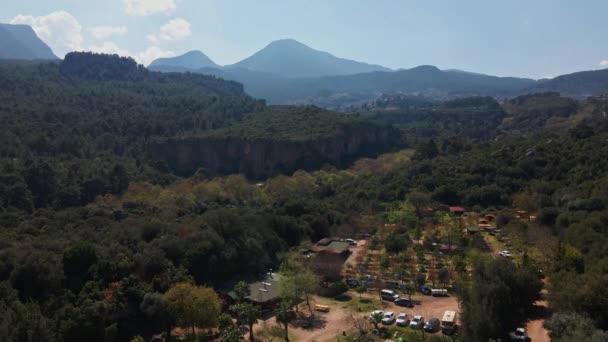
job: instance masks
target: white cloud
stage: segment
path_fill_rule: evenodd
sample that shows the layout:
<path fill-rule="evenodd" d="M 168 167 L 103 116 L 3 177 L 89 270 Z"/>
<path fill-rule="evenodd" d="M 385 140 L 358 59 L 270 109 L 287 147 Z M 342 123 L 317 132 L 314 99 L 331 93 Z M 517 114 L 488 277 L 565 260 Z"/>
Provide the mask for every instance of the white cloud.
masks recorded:
<path fill-rule="evenodd" d="M 607 66 L 608 68 L 608 59 L 606 60 L 604 60 L 600 61 L 599 65 L 602 66 Z"/>
<path fill-rule="evenodd" d="M 128 31 L 127 27 L 123 26 L 116 26 L 118 27 L 110 26 L 98 26 L 90 29 L 91 34 L 97 39 L 102 40 L 110 37 L 114 35 L 118 36 L 122 36 L 127 35 Z"/>
<path fill-rule="evenodd" d="M 186 20 L 182 18 L 178 18 L 168 21 L 166 24 L 162 25 L 158 34 L 149 34 L 145 36 L 145 39 L 154 45 L 158 45 L 162 41 L 175 41 L 182 40 L 192 35 L 191 24 Z"/>
<path fill-rule="evenodd" d="M 175 0 L 125 0 L 126 4 L 126 13 L 130 15 L 141 16 L 146 16 L 157 13 L 170 12 L 176 9 L 176 5 Z"/>
<path fill-rule="evenodd" d="M 17 15 L 9 22 L 12 24 L 25 24 L 30 25 L 35 32 L 44 42 L 48 44 L 51 48 L 59 57 L 63 57 L 68 52 L 80 50 L 83 39 L 82 36 L 82 27 L 76 18 L 69 13 L 64 11 L 56 11 L 44 16 Z"/>
<path fill-rule="evenodd" d="M 159 40 L 157 36 L 153 34 L 146 35 L 146 40 L 154 44 L 158 44 L 159 42 Z"/>
<path fill-rule="evenodd" d="M 99 45 L 93 45 L 89 47 L 89 50 L 93 52 L 109 54 L 116 54 L 122 56 L 130 56 L 129 50 L 125 50 L 118 47 L 114 42 L 109 41 L 105 41 Z"/>
<path fill-rule="evenodd" d="M 172 51 L 165 51 L 161 49 L 157 46 L 150 46 L 145 51 L 141 52 L 135 57 L 138 62 L 146 66 L 150 64 L 154 60 L 158 58 L 167 57 L 172 57 L 176 54 Z"/>

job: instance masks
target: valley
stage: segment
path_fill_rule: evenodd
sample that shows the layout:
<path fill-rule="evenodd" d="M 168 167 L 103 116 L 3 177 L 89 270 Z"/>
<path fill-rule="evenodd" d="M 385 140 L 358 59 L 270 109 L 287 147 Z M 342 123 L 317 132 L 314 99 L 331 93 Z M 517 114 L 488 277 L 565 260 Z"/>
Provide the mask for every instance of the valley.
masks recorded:
<path fill-rule="evenodd" d="M 480 28 L 491 12 L 459 3 L 472 17 L 432 10 L 433 15 L 349 3 L 347 12 L 333 3 L 315 3 L 313 15 L 297 5 L 257 3 L 246 13 L 219 10 L 233 2 L 207 3 L 204 12 L 195 1 L 126 1 L 124 15 L 112 11 L 115 22 L 130 21 L 123 26 L 83 26 L 66 10 L 40 16 L 18 14 L 0 26 L 0 341 L 13 342 L 340 341 L 344 342 L 495 341 L 608 342 L 608 69 L 593 69 L 546 78 L 497 76 L 419 63 L 420 56 L 449 65 L 455 61 L 508 76 L 511 69 L 476 57 L 484 53 L 535 76 L 546 70 L 573 70 L 588 47 L 571 36 L 586 26 L 572 24 L 567 33 L 551 25 L 568 21 L 587 6 L 579 6 L 549 25 L 554 40 L 534 21 L 507 13 Z M 292 39 L 278 39 L 305 18 L 305 41 L 401 65 L 422 65 L 401 69 L 339 57 Z M 553 47 L 545 42 L 579 47 L 540 64 L 534 54 Z M 357 16 L 356 29 L 326 31 L 323 22 L 342 24 Z M 400 30 L 397 40 L 386 27 L 397 13 Z M 194 46 L 209 47 L 227 63 L 218 63 Z M 92 4 L 78 4 L 103 20 L 109 16 Z M 556 6 L 525 5 L 548 17 Z M 503 34 L 540 32 L 532 38 L 505 39 Z M 463 43 L 461 35 L 485 42 L 481 49 Z M 441 35 L 429 31 L 450 23 Z M 292 6 L 300 9 L 297 18 L 288 16 Z M 197 23 L 184 19 L 192 14 L 201 15 Z M 420 15 L 425 24 L 410 27 Z M 525 48 L 512 48 L 520 40 Z"/>

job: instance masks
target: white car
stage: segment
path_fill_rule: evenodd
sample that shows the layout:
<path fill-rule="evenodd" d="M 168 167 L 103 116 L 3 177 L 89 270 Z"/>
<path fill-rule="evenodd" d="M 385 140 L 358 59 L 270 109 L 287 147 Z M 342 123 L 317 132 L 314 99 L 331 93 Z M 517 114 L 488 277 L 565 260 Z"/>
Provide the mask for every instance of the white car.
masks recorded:
<path fill-rule="evenodd" d="M 386 325 L 390 325 L 394 323 L 395 321 L 395 314 L 392 312 L 386 312 L 382 320 L 382 324 Z"/>
<path fill-rule="evenodd" d="M 507 257 L 507 258 L 512 256 L 510 252 L 506 250 L 502 251 L 501 250 L 498 254 L 503 257 Z"/>
<path fill-rule="evenodd" d="M 397 326 L 401 326 L 403 327 L 408 326 L 409 322 L 409 318 L 407 314 L 408 313 L 401 313 L 397 316 L 396 320 L 396 324 Z"/>
<path fill-rule="evenodd" d="M 409 324 L 410 328 L 417 329 L 419 329 L 423 327 L 424 323 L 424 319 L 422 316 L 418 315 L 417 315 L 413 317 Z"/>
<path fill-rule="evenodd" d="M 511 341 L 527 341 L 528 339 L 528 337 L 524 328 L 517 328 L 515 331 L 510 333 L 509 336 Z"/>
<path fill-rule="evenodd" d="M 353 246 L 357 246 L 357 241 L 353 239 L 347 238 L 346 240 L 345 238 L 345 243 L 346 241 L 349 245 Z"/>

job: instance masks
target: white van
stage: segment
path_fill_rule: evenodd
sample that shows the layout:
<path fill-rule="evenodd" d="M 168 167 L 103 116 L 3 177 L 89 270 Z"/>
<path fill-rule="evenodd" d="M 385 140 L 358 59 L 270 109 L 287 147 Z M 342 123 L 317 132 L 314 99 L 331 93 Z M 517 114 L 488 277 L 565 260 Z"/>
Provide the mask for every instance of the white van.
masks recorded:
<path fill-rule="evenodd" d="M 431 291 L 431 295 L 437 297 L 439 296 L 444 297 L 444 296 L 447 297 L 448 295 L 448 293 L 447 289 L 432 289 Z"/>
<path fill-rule="evenodd" d="M 381 290 L 381 298 L 385 300 L 386 300 L 395 301 L 393 300 L 400 298 L 398 297 L 400 296 L 393 291 L 388 289 L 385 289 Z"/>
<path fill-rule="evenodd" d="M 441 321 L 441 328 L 443 333 L 446 334 L 451 334 L 455 331 L 456 325 L 456 312 L 454 311 L 445 311 L 443 317 Z"/>

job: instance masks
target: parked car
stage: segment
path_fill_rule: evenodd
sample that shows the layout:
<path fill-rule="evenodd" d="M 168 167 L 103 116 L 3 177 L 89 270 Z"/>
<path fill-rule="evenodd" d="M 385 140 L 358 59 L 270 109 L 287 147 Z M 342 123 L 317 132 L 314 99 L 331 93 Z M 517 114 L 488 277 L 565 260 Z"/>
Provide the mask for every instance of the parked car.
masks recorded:
<path fill-rule="evenodd" d="M 399 326 L 405 327 L 408 326 L 409 322 L 409 318 L 407 314 L 408 313 L 401 313 L 397 316 L 396 321 L 396 325 Z"/>
<path fill-rule="evenodd" d="M 417 315 L 413 317 L 409 324 L 410 327 L 415 329 L 419 329 L 423 327 L 424 323 L 424 319 L 422 316 L 418 315 Z"/>
<path fill-rule="evenodd" d="M 384 289 L 382 290 L 381 291 L 381 298 L 384 300 L 389 300 L 393 301 L 399 298 L 399 297 L 400 296 L 393 291 L 388 289 Z"/>
<path fill-rule="evenodd" d="M 382 324 L 386 325 L 390 325 L 394 323 L 396 318 L 395 319 L 395 314 L 392 312 L 386 312 L 382 320 Z"/>
<path fill-rule="evenodd" d="M 511 341 L 528 341 L 528 337 L 525 329 L 523 328 L 517 328 L 515 331 L 510 333 L 509 336 Z"/>
<path fill-rule="evenodd" d="M 433 332 L 438 331 L 440 324 L 440 322 L 438 318 L 432 318 L 426 322 L 423 329 L 428 332 Z"/>
<path fill-rule="evenodd" d="M 503 250 L 505 251 L 500 251 L 498 254 L 503 257 L 512 257 L 511 253 L 507 250 Z"/>
<path fill-rule="evenodd" d="M 398 298 L 394 300 L 394 304 L 395 304 L 399 306 L 409 307 L 413 307 L 413 303 L 410 299 L 406 298 Z"/>
<path fill-rule="evenodd" d="M 432 291 L 431 287 L 427 285 L 422 285 L 420 288 L 420 292 L 425 295 L 431 295 Z"/>
<path fill-rule="evenodd" d="M 349 245 L 353 246 L 357 246 L 357 241 L 353 239 L 347 238 L 346 240 L 345 238 L 345 243 L 346 241 Z"/>

